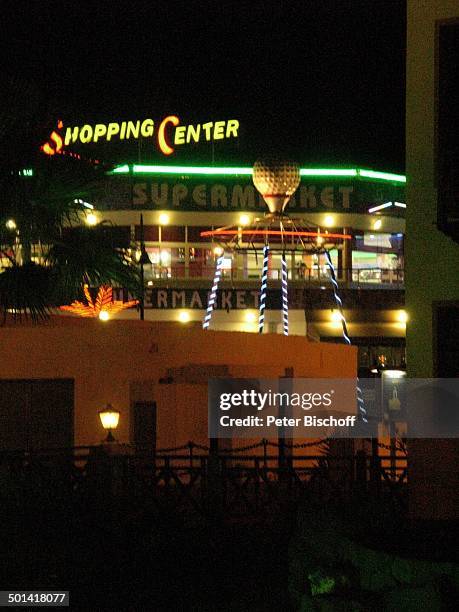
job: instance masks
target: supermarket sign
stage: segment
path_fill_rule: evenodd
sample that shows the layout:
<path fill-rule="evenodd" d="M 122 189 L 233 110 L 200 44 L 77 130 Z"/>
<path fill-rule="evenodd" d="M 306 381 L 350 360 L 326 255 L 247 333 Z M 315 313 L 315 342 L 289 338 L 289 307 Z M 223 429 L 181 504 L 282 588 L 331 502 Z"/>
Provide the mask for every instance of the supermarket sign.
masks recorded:
<path fill-rule="evenodd" d="M 106 177 L 103 187 L 99 192 L 95 201 L 96 207 L 101 210 L 151 210 L 227 212 L 232 211 L 266 211 L 266 204 L 252 183 L 251 176 L 223 177 L 170 176 L 170 175 L 141 177 L 137 175 L 121 174 Z M 289 211 L 334 212 L 346 212 L 367 213 L 369 206 L 389 201 L 404 201 L 404 186 L 394 185 L 349 179 L 332 178 L 311 180 L 303 176 L 300 185 L 288 204 Z M 397 208 L 394 212 L 403 212 Z"/>

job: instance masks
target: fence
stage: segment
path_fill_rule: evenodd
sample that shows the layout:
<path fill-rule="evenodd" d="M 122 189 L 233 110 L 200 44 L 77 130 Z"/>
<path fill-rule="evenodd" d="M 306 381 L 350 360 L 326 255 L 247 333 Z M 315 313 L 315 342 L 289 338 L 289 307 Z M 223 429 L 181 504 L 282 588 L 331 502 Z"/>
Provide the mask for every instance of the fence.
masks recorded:
<path fill-rule="evenodd" d="M 71 499 L 78 503 L 104 504 L 108 499 L 149 501 L 157 505 L 208 516 L 224 513 L 226 517 L 254 516 L 260 518 L 279 506 L 292 506 L 303 494 L 310 494 L 324 502 L 331 499 L 346 503 L 355 495 L 367 495 L 379 502 L 387 501 L 404 511 L 407 474 L 407 459 L 405 455 L 372 456 L 360 451 L 355 454 L 317 454 L 317 442 L 314 455 L 306 452 L 313 444 L 291 445 L 262 440 L 258 443 L 242 449 L 213 452 L 207 447 L 190 442 L 182 447 L 158 450 L 155 454 L 148 452 L 136 452 L 129 446 L 109 446 L 79 447 L 65 450 L 0 453 L 0 499 L 14 495 L 19 502 L 22 498 L 54 495 Z"/>
<path fill-rule="evenodd" d="M 399 287 L 404 287 L 404 269 L 399 269 L 370 267 L 366 268 L 347 268 L 338 270 L 339 280 L 352 286 L 354 284 L 361 287 L 376 285 Z M 187 267 L 183 264 L 178 264 L 167 266 L 152 266 L 151 272 L 147 270 L 145 277 L 156 284 L 161 280 L 176 279 L 212 280 L 215 272 L 215 266 L 204 264 Z M 313 284 L 329 281 L 329 273 L 325 265 L 324 267 L 304 268 L 298 267 L 288 269 L 288 276 L 289 280 Z M 261 266 L 254 268 L 237 269 L 233 267 L 222 269 L 222 279 L 230 281 L 252 280 L 256 281 L 261 279 Z M 268 273 L 268 280 L 281 281 L 281 268 L 271 267 Z"/>

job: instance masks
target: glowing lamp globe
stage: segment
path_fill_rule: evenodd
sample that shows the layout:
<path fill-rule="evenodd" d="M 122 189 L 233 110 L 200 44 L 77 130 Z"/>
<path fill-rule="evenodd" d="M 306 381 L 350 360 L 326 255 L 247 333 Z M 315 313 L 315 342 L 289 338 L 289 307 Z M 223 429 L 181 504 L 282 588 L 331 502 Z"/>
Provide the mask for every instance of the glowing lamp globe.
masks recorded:
<path fill-rule="evenodd" d="M 113 436 L 112 431 L 118 427 L 120 414 L 118 410 L 114 409 L 111 404 L 107 404 L 104 410 L 99 411 L 99 417 L 102 425 L 104 429 L 108 431 L 106 442 L 112 442 L 116 439 Z"/>
<path fill-rule="evenodd" d="M 255 162 L 253 169 L 253 183 L 262 196 L 272 214 L 281 214 L 284 210 L 288 202 L 298 187 L 300 182 L 300 172 L 299 167 L 296 163 L 271 159 L 263 159 Z"/>

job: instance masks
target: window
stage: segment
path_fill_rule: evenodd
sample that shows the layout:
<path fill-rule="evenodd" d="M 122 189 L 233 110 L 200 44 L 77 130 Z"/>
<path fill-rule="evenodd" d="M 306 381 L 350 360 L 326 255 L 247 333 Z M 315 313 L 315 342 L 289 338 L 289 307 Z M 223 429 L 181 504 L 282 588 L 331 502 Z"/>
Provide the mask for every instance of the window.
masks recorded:
<path fill-rule="evenodd" d="M 437 118 L 437 149 L 436 154 L 438 198 L 438 210 L 437 217 L 438 227 L 459 243 L 459 96 L 459 81 L 458 77 L 459 53 L 459 20 L 439 23 L 437 34 L 437 106 L 436 110 Z"/>

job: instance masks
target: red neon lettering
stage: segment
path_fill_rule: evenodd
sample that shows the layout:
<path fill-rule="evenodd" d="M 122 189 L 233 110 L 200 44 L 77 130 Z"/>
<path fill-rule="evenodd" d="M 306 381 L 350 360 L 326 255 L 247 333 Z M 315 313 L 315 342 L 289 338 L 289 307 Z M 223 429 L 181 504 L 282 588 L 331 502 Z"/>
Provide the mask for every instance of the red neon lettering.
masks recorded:
<path fill-rule="evenodd" d="M 165 128 L 168 123 L 172 123 L 175 128 L 180 122 L 179 117 L 172 115 L 166 117 L 161 123 L 159 127 L 158 134 L 158 144 L 161 151 L 166 155 L 173 154 L 174 150 L 168 143 L 165 136 Z"/>
<path fill-rule="evenodd" d="M 50 136 L 48 142 L 42 145 L 41 149 L 45 154 L 49 155 L 53 155 L 56 153 L 60 153 L 63 147 L 63 140 L 61 136 L 55 131 L 53 131 Z M 59 119 L 58 125 L 58 129 L 63 128 L 63 123 Z M 55 146 L 51 146 L 53 142 Z"/>

